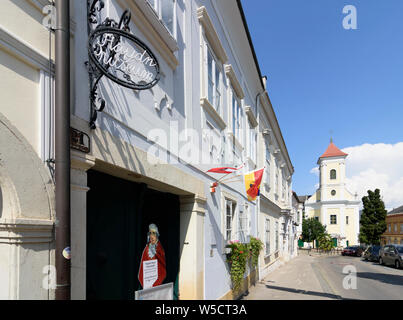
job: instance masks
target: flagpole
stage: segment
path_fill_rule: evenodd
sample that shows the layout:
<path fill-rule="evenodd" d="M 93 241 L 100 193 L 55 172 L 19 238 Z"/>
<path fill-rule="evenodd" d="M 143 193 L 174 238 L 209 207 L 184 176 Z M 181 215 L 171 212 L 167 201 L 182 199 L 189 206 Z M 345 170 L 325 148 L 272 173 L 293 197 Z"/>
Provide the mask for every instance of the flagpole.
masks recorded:
<path fill-rule="evenodd" d="M 235 171 L 233 171 L 231 172 L 226 174 L 218 180 L 217 181 L 218 184 L 222 179 L 226 177 L 230 174 L 234 173 Z M 245 163 L 244 163 L 238 168 L 237 168 L 236 172 L 238 170 L 242 168 L 243 167 Z"/>

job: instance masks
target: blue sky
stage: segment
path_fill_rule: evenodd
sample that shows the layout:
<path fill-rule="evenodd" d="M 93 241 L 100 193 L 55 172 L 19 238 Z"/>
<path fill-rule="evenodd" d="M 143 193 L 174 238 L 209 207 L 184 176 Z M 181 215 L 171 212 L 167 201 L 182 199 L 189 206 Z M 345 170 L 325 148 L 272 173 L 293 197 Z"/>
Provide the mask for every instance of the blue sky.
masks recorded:
<path fill-rule="evenodd" d="M 318 177 L 310 172 L 319 157 L 326 149 L 329 143 L 331 129 L 334 142 L 340 149 L 368 144 L 395 144 L 403 140 L 403 0 L 354 0 L 349 1 L 335 0 L 259 0 L 241 0 L 262 73 L 268 77 L 268 91 L 280 125 L 295 171 L 293 178 L 293 189 L 299 194 L 311 194 L 315 189 Z M 345 16 L 343 9 L 345 5 L 354 5 L 357 10 L 358 30 L 345 30 L 342 23 Z"/>

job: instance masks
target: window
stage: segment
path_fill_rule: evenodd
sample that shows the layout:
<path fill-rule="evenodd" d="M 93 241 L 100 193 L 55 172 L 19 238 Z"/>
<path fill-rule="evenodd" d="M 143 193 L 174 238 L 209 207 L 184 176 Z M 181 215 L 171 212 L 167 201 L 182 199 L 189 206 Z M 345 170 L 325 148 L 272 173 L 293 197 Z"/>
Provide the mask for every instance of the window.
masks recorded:
<path fill-rule="evenodd" d="M 161 20 L 167 29 L 171 34 L 176 39 L 175 34 L 175 23 L 174 25 L 175 17 L 175 0 L 147 0 L 150 5 L 154 10 L 159 19 Z"/>
<path fill-rule="evenodd" d="M 346 225 L 350 224 L 349 223 L 349 216 L 346 216 Z"/>
<path fill-rule="evenodd" d="M 400 245 L 403 245 L 403 238 L 401 238 L 400 243 Z"/>
<path fill-rule="evenodd" d="M 400 233 L 403 233 L 403 223 L 401 223 L 400 226 Z"/>
<path fill-rule="evenodd" d="M 249 148 L 250 154 L 249 153 L 250 159 L 254 162 L 256 162 L 256 148 L 257 138 L 257 134 L 255 130 L 256 129 L 250 129 L 250 134 L 249 136 L 250 140 L 250 144 Z"/>
<path fill-rule="evenodd" d="M 316 216 L 315 218 L 314 216 L 315 220 L 319 221 L 319 217 Z"/>
<path fill-rule="evenodd" d="M 236 94 L 234 90 L 232 92 L 232 110 L 233 130 L 233 134 L 238 140 L 238 141 L 242 143 L 241 136 L 242 123 L 241 122 L 242 114 L 241 103 Z"/>
<path fill-rule="evenodd" d="M 282 200 L 285 201 L 286 199 L 286 183 L 284 177 L 284 172 L 282 172 L 282 193 L 281 197 L 282 195 Z"/>
<path fill-rule="evenodd" d="M 279 182 L 278 169 L 276 172 L 275 187 L 275 192 L 278 196 L 279 192 Z"/>
<path fill-rule="evenodd" d="M 394 231 L 396 234 L 398 230 L 397 225 L 398 224 L 394 224 Z"/>
<path fill-rule="evenodd" d="M 335 215 L 330 215 L 330 224 L 337 224 L 337 216 Z"/>
<path fill-rule="evenodd" d="M 388 224 L 388 231 L 390 234 L 391 230 L 391 224 Z"/>
<path fill-rule="evenodd" d="M 332 196 L 335 196 L 336 194 L 336 190 L 332 190 L 331 193 Z"/>
<path fill-rule="evenodd" d="M 266 219 L 265 222 L 265 254 L 267 257 L 270 253 L 270 220 L 268 219 Z"/>
<path fill-rule="evenodd" d="M 269 187 L 270 183 L 270 163 L 271 155 L 268 147 L 266 147 L 266 159 L 265 178 L 265 182 Z"/>
<path fill-rule="evenodd" d="M 275 250 L 278 251 L 279 249 L 279 232 L 278 227 L 279 229 L 279 224 L 276 220 L 275 229 Z"/>
<path fill-rule="evenodd" d="M 249 207 L 247 206 L 242 207 L 239 207 L 239 221 L 238 228 L 239 238 L 238 240 L 243 243 L 246 243 L 249 235 Z"/>
<path fill-rule="evenodd" d="M 332 180 L 336 179 L 336 170 L 334 169 L 333 168 L 330 172 L 330 179 Z"/>
<path fill-rule="evenodd" d="M 231 240 L 233 236 L 232 232 L 233 228 L 233 224 L 235 209 L 235 204 L 233 201 L 225 199 L 226 206 L 226 210 L 225 225 L 225 231 L 226 239 L 227 241 Z"/>
<path fill-rule="evenodd" d="M 221 101 L 221 73 L 219 65 L 217 62 L 210 49 L 211 48 L 207 48 L 207 67 L 208 95 L 208 99 L 211 104 L 220 115 Z"/>

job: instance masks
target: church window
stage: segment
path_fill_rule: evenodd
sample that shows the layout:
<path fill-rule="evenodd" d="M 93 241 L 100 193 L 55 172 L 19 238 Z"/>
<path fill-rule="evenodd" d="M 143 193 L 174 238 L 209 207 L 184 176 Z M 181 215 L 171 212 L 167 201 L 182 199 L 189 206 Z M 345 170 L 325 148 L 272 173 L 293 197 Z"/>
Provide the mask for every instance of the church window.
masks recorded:
<path fill-rule="evenodd" d="M 337 220 L 336 215 L 331 215 L 330 218 L 330 224 L 337 224 Z"/>
<path fill-rule="evenodd" d="M 331 193 L 332 196 L 335 196 L 336 195 L 336 191 L 334 190 L 332 190 Z"/>
<path fill-rule="evenodd" d="M 346 216 L 346 225 L 350 224 L 349 223 L 349 216 Z"/>
<path fill-rule="evenodd" d="M 330 179 L 334 180 L 335 178 L 336 180 L 336 171 L 337 170 L 333 169 L 330 171 Z"/>

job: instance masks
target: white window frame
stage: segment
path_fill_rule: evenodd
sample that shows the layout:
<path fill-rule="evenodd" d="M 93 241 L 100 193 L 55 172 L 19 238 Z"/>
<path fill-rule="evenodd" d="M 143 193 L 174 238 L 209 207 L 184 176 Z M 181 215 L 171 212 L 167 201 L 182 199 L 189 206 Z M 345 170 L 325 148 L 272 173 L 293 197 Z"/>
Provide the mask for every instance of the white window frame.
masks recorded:
<path fill-rule="evenodd" d="M 265 178 L 264 180 L 266 185 L 269 186 L 270 186 L 270 172 L 271 154 L 269 148 L 270 147 L 266 147 L 265 153 L 266 152 L 265 158 L 266 166 L 265 170 L 266 172 Z"/>
<path fill-rule="evenodd" d="M 235 138 L 243 145 L 243 141 L 241 136 L 242 128 L 243 128 L 242 123 L 243 116 L 242 111 L 242 101 L 237 95 L 234 88 L 231 85 L 231 109 L 232 119 L 231 124 L 232 128 L 232 132 Z"/>
<path fill-rule="evenodd" d="M 243 208 L 243 210 L 240 206 L 238 209 L 238 228 L 237 232 L 238 236 L 238 240 L 243 243 L 245 243 L 248 241 L 249 231 L 249 206 L 245 204 L 244 203 Z"/>
<path fill-rule="evenodd" d="M 278 251 L 279 249 L 279 223 L 277 220 L 275 223 L 275 251 Z"/>
<path fill-rule="evenodd" d="M 236 215 L 235 213 L 236 209 L 236 203 L 235 201 L 231 199 L 225 198 L 224 202 L 225 206 L 224 217 L 224 230 L 225 239 L 227 243 L 231 240 L 234 239 L 234 222 Z M 229 229 L 228 226 L 228 217 L 230 216 L 231 217 L 230 222 L 231 220 L 231 225 Z M 229 205 L 230 211 L 230 212 L 227 211 Z"/>
<path fill-rule="evenodd" d="M 257 145 L 257 133 L 255 128 L 250 128 L 249 133 L 249 156 L 251 160 L 255 163 L 256 163 L 256 159 L 257 151 L 256 153 Z"/>
<path fill-rule="evenodd" d="M 279 176 L 278 169 L 276 170 L 275 185 L 275 191 L 276 195 L 279 195 Z"/>
<path fill-rule="evenodd" d="M 337 215 L 335 214 L 331 214 L 330 217 L 330 225 L 337 225 Z M 332 217 L 335 217 L 335 221 L 333 224 L 332 221 Z"/>
<path fill-rule="evenodd" d="M 214 51 L 206 41 L 206 68 L 205 72 L 206 76 L 206 95 L 207 99 L 220 116 L 222 116 L 223 112 L 222 104 L 223 100 L 223 68 L 221 64 L 217 58 Z M 211 68 L 212 96 L 212 100 L 209 93 L 210 87 L 209 61 L 209 56 L 211 56 L 212 63 Z M 217 69 L 219 73 L 218 85 L 217 82 Z M 217 92 L 219 94 L 219 98 L 217 102 Z"/>
<path fill-rule="evenodd" d="M 50 75 L 46 70 L 40 70 L 40 90 L 41 92 L 40 97 L 41 119 L 41 136 L 40 153 L 42 161 L 47 161 L 55 158 L 54 141 L 55 143 L 55 121 L 54 117 L 55 113 L 55 103 L 54 86 L 55 82 L 54 74 Z"/>
<path fill-rule="evenodd" d="M 271 219 L 267 218 L 265 220 L 265 255 L 266 257 L 270 255 L 270 224 L 270 220 Z"/>
<path fill-rule="evenodd" d="M 177 18 L 177 8 L 176 10 L 177 5 L 176 0 L 147 0 L 150 6 L 154 11 L 158 18 L 171 35 L 176 41 L 177 37 L 177 22 L 176 24 Z M 172 1 L 173 3 L 173 7 L 172 20 L 173 18 L 172 27 L 172 31 L 170 30 L 169 29 L 162 17 L 162 9 L 161 2 L 164 1 Z M 151 3 L 153 1 L 154 5 Z"/>

